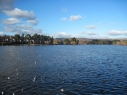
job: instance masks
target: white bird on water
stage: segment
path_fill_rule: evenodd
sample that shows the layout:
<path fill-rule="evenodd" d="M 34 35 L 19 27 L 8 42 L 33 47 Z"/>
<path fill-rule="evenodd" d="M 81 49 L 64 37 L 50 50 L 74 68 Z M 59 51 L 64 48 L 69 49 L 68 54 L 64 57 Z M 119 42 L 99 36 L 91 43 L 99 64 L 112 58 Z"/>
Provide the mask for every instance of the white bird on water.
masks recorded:
<path fill-rule="evenodd" d="M 41 76 L 35 76 L 33 80 L 33 82 L 34 82 Z"/>
<path fill-rule="evenodd" d="M 63 90 L 65 89 L 61 89 L 61 92 L 65 91 Z"/>
<path fill-rule="evenodd" d="M 11 77 L 8 77 L 8 81 L 10 78 Z"/>
<path fill-rule="evenodd" d="M 2 90 L 2 95 L 5 93 L 3 92 Z"/>
<path fill-rule="evenodd" d="M 33 80 L 35 83 L 36 79 L 36 75 Z"/>

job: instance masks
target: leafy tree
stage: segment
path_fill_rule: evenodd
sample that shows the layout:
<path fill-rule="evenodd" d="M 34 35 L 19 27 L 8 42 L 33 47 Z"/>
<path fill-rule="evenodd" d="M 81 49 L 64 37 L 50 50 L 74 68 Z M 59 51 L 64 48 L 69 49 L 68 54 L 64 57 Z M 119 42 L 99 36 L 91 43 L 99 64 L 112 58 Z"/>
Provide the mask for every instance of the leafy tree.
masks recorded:
<path fill-rule="evenodd" d="M 34 39 L 34 44 L 39 44 L 40 42 L 40 34 L 39 36 L 36 32 L 32 37 L 33 41 Z"/>
<path fill-rule="evenodd" d="M 72 38 L 71 39 L 71 44 L 78 44 L 78 39 L 77 41 L 75 37 L 74 37 Z"/>
<path fill-rule="evenodd" d="M 68 39 L 64 39 L 64 44 L 69 45 L 70 44 L 70 40 Z"/>
<path fill-rule="evenodd" d="M 53 35 L 50 39 L 51 44 L 53 44 L 54 38 L 53 40 Z"/>
<path fill-rule="evenodd" d="M 24 43 L 24 33 L 23 35 L 22 33 L 21 38 L 22 43 Z"/>
<path fill-rule="evenodd" d="M 30 39 L 31 39 L 31 35 L 29 34 L 28 33 L 25 37 L 25 38 Z"/>
<path fill-rule="evenodd" d="M 14 37 L 16 42 L 19 42 L 20 38 L 20 35 L 19 34 L 15 34 Z"/>
<path fill-rule="evenodd" d="M 28 43 L 30 43 L 31 37 L 30 33 L 29 35 L 28 33 L 25 37 L 26 41 L 28 41 Z"/>

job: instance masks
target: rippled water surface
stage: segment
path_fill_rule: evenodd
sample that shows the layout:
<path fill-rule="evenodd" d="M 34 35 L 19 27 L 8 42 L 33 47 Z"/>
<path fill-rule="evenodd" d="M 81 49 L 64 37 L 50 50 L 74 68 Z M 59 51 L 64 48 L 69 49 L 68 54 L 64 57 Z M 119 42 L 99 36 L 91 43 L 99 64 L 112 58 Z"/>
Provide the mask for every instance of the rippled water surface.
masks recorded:
<path fill-rule="evenodd" d="M 0 94 L 4 93 L 4 95 L 14 95 L 12 94 L 19 95 L 101 95 L 118 95 L 120 94 L 127 95 L 127 46 L 104 45 L 54 45 L 50 46 L 0 46 Z"/>

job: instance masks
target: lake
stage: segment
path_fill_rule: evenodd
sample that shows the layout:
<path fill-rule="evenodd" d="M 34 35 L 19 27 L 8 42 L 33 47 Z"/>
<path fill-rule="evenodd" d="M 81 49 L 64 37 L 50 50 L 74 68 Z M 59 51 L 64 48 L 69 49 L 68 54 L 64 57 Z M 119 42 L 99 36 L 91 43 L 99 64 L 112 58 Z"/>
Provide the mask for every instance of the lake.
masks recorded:
<path fill-rule="evenodd" d="M 112 95 L 112 94 L 116 95 L 127 94 L 127 46 L 107 45 L 61 45 L 29 46 L 25 45 L 27 46 L 0 46 L 0 94 L 2 93 L 5 95 Z"/>

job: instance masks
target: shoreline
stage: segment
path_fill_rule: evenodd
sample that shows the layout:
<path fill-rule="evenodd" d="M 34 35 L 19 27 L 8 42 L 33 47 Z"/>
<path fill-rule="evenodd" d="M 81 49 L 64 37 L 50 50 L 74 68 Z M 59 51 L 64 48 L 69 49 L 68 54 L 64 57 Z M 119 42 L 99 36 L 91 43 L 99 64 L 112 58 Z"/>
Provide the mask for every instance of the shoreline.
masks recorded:
<path fill-rule="evenodd" d="M 7 44 L 1 45 L 0 43 L 0 46 L 46 46 L 51 45 L 49 46 L 58 45 L 73 45 L 73 46 L 77 45 L 75 46 L 80 45 L 112 45 L 123 46 L 127 46 L 127 45 L 115 44 L 74 44 L 76 45 L 72 44 Z"/>

